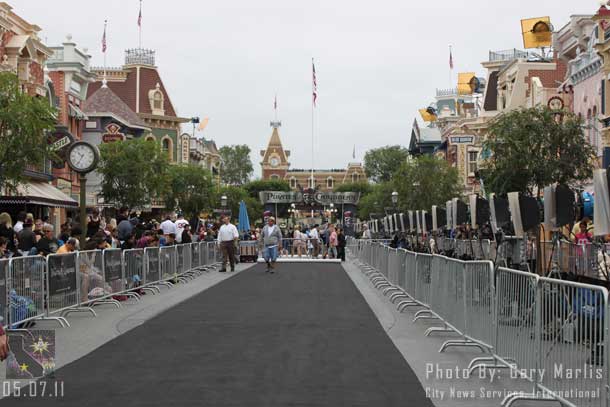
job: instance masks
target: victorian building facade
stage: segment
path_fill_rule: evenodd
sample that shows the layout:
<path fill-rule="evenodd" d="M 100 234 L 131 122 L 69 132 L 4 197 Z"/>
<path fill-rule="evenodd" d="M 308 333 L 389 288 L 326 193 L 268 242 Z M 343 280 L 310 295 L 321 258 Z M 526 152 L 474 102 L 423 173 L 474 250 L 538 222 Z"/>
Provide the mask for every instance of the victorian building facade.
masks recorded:
<path fill-rule="evenodd" d="M 181 134 L 181 124 L 190 122 L 190 118 L 183 118 L 178 116 L 176 111 L 155 64 L 155 51 L 137 48 L 125 50 L 125 64 L 119 68 L 93 68 L 97 80 L 89 88 L 88 97 L 92 96 L 106 81 L 107 87 L 127 105 L 131 111 L 135 112 L 151 131 L 145 133 L 145 138 L 158 141 L 166 152 L 170 161 L 175 163 L 184 162 L 189 162 L 190 148 L 190 138 Z"/>
<path fill-rule="evenodd" d="M 346 168 L 340 169 L 313 169 L 313 185 L 312 182 L 312 174 L 311 169 L 292 169 L 289 160 L 291 154 L 290 150 L 284 149 L 279 133 L 281 122 L 271 122 L 272 134 L 270 138 L 266 149 L 260 151 L 261 158 L 262 179 L 267 180 L 284 180 L 288 182 L 291 189 L 295 191 L 310 188 L 325 192 L 332 192 L 338 185 L 356 182 L 366 182 L 367 178 L 363 167 L 361 163 L 349 163 Z"/>
<path fill-rule="evenodd" d="M 50 105 L 59 109 L 61 100 L 56 91 L 58 85 L 53 82 L 51 73 L 45 75 L 45 65 L 49 59 L 53 60 L 54 50 L 46 46 L 39 37 L 40 27 L 27 21 L 15 13 L 10 5 L 0 1 L 0 72 L 13 72 L 18 78 L 22 91 L 32 96 L 48 99 Z M 41 163 L 32 162 L 24 171 L 27 181 L 17 186 L 17 191 L 0 191 L 0 202 L 3 206 L 3 210 L 14 216 L 20 211 L 32 212 L 36 217 L 46 217 L 57 227 L 66 218 L 66 208 L 77 208 L 77 201 L 71 197 L 71 187 L 60 190 L 50 183 L 55 179 L 51 160 L 46 159 Z M 71 140 L 70 129 L 65 126 L 62 118 L 58 116 L 58 125 L 53 135 L 49 136 L 49 142 L 53 144 L 52 148 L 59 150 Z"/>

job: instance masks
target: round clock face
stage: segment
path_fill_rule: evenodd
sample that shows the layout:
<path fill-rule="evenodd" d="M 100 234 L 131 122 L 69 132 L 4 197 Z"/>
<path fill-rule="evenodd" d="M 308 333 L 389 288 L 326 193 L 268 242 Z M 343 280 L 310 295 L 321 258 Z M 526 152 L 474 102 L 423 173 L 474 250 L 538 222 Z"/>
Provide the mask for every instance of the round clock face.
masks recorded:
<path fill-rule="evenodd" d="M 68 156 L 68 163 L 73 170 L 83 173 L 93 170 L 96 165 L 98 160 L 98 156 L 96 148 L 91 144 L 84 142 L 77 142 L 70 148 Z"/>
<path fill-rule="evenodd" d="M 548 103 L 548 107 L 553 110 L 559 110 L 563 109 L 564 105 L 563 100 L 560 98 L 556 96 L 549 99 Z"/>
<path fill-rule="evenodd" d="M 276 167 L 279 166 L 280 162 L 280 161 L 277 157 L 273 157 L 270 159 L 270 163 L 272 167 Z"/>

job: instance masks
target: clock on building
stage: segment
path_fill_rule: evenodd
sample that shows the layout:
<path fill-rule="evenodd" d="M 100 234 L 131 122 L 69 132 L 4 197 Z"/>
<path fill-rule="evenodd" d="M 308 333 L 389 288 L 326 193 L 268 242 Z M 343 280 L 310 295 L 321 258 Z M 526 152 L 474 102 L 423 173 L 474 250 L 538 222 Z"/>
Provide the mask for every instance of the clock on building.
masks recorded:
<path fill-rule="evenodd" d="M 270 160 L 270 165 L 273 167 L 278 167 L 280 165 L 280 161 L 278 157 L 272 157 Z"/>
<path fill-rule="evenodd" d="M 564 108 L 564 104 L 563 99 L 557 96 L 553 96 L 555 97 L 551 97 L 548 101 L 548 107 L 552 110 L 557 110 L 555 111 L 561 110 Z"/>
<path fill-rule="evenodd" d="M 95 169 L 99 160 L 99 152 L 97 147 L 85 141 L 77 141 L 70 146 L 67 156 L 68 165 L 75 171 L 79 173 L 88 173 Z"/>

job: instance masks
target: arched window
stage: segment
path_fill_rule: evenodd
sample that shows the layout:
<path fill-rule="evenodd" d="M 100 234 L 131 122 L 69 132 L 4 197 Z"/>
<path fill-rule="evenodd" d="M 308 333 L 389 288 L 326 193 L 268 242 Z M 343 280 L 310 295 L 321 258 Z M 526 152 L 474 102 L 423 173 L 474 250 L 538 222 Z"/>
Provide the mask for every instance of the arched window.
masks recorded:
<path fill-rule="evenodd" d="M 328 177 L 326 183 L 328 185 L 326 185 L 328 189 L 333 189 L 334 187 L 334 181 L 332 177 Z"/>
<path fill-rule="evenodd" d="M 172 139 L 168 136 L 164 136 L 162 140 L 162 147 L 168 156 L 169 162 L 173 161 L 173 143 Z"/>
<path fill-rule="evenodd" d="M 297 187 L 297 181 L 295 177 L 291 177 L 290 180 L 290 187 L 294 189 L 295 188 Z"/>
<path fill-rule="evenodd" d="M 162 110 L 163 108 L 163 98 L 161 92 L 157 91 L 158 92 L 155 92 L 153 101 L 154 105 L 154 109 Z"/>
<path fill-rule="evenodd" d="M 359 178 L 359 174 L 355 173 L 352 173 L 351 179 L 352 177 L 352 182 L 358 182 Z"/>
<path fill-rule="evenodd" d="M 152 141 L 154 142 L 156 140 L 154 136 L 151 134 L 150 134 L 146 136 L 145 139 L 147 141 Z"/>
<path fill-rule="evenodd" d="M 272 174 L 270 177 L 271 180 L 280 180 L 280 179 L 279 175 L 275 174 Z"/>

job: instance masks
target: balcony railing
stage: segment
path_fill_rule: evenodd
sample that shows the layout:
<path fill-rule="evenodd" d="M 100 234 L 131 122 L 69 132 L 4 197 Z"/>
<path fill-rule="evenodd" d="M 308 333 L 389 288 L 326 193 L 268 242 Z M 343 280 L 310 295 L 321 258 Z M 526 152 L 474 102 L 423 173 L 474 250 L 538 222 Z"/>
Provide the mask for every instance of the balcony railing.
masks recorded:
<path fill-rule="evenodd" d="M 447 89 L 436 89 L 436 96 L 439 97 L 445 97 L 456 96 L 458 93 L 458 89 L 456 88 L 449 88 Z"/>
<path fill-rule="evenodd" d="M 137 48 L 135 49 L 129 49 L 125 51 L 125 65 L 148 65 L 155 66 L 155 50 Z"/>
<path fill-rule="evenodd" d="M 510 49 L 512 50 L 489 51 L 489 62 L 495 62 L 510 61 L 516 59 L 523 58 L 527 59 L 529 56 L 529 52 L 516 49 Z"/>

